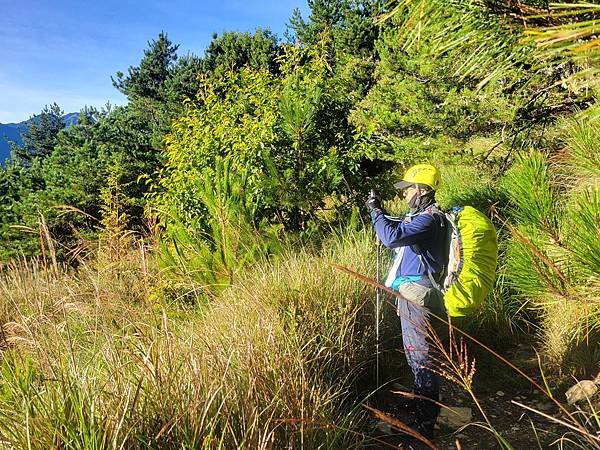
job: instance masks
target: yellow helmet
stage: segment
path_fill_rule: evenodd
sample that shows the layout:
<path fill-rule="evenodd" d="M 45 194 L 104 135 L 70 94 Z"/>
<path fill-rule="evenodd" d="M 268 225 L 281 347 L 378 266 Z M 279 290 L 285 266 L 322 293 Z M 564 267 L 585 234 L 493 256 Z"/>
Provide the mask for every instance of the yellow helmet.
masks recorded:
<path fill-rule="evenodd" d="M 416 184 L 428 186 L 434 190 L 437 190 L 441 182 L 441 178 L 439 172 L 434 166 L 427 164 L 418 164 L 409 168 L 406 172 L 401 181 L 394 184 L 394 187 L 401 190 Z"/>

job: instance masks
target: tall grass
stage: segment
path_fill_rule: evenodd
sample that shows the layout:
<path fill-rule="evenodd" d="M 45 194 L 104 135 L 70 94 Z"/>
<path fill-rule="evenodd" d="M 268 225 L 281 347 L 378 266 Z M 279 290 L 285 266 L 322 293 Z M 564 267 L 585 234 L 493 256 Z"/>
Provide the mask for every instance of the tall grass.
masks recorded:
<path fill-rule="evenodd" d="M 559 157 L 552 159 L 536 150 L 522 156 L 504 178 L 503 185 L 511 200 L 511 206 L 507 211 L 513 225 L 508 225 L 512 237 L 508 247 L 508 276 L 514 290 L 529 301 L 529 305 L 540 318 L 542 351 L 557 369 L 584 373 L 588 370 L 594 370 L 600 320 L 600 298 L 598 294 L 600 287 L 600 240 L 600 204 L 598 200 L 599 180 L 595 174 L 595 158 L 583 158 L 590 150 L 589 132 L 596 127 L 593 123 L 585 122 L 576 126 L 566 127 L 568 146 Z"/>
<path fill-rule="evenodd" d="M 0 276 L 3 357 L 0 368 L 0 448 L 329 448 L 359 448 L 364 439 L 360 433 L 365 414 L 356 408 L 356 382 L 369 371 L 374 347 L 372 290 L 333 271 L 330 264 L 342 261 L 360 272 L 374 274 L 373 236 L 363 232 L 333 236 L 320 253 L 290 252 L 272 264 L 249 270 L 208 304 L 194 307 L 152 302 L 152 272 L 131 252 L 126 277 L 122 267 L 85 264 L 76 271 L 48 271 L 41 265 L 20 263 Z"/>

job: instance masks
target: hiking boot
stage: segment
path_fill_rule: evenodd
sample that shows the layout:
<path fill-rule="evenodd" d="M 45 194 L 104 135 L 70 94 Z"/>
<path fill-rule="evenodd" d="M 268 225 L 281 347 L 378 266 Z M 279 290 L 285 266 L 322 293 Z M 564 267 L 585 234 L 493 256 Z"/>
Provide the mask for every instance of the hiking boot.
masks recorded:
<path fill-rule="evenodd" d="M 416 409 L 417 405 L 417 401 L 415 398 L 411 398 L 403 396 L 399 396 L 395 402 L 395 405 L 396 409 L 404 410 L 408 412 L 414 412 Z"/>

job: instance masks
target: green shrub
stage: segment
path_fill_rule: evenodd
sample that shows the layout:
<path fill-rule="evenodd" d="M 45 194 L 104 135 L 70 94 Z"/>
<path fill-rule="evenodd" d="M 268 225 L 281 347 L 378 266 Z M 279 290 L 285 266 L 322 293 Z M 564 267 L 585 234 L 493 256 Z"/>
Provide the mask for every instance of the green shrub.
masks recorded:
<path fill-rule="evenodd" d="M 527 306 L 538 314 L 541 327 L 540 336 L 544 354 L 549 357 L 554 367 L 584 372 L 594 364 L 588 357 L 595 344 L 600 320 L 598 301 L 600 248 L 598 242 L 598 220 L 600 213 L 597 185 L 589 180 L 590 172 L 576 169 L 582 162 L 579 148 L 574 150 L 574 156 L 566 159 L 572 174 L 565 178 L 565 158 L 554 164 L 538 151 L 522 156 L 505 177 L 502 184 L 511 200 L 509 214 L 515 223 L 509 227 L 512 237 L 508 245 L 507 272 L 512 288 L 521 296 L 528 301 Z M 572 145 L 582 147 L 587 140 L 587 134 L 580 131 L 567 139 Z M 580 181 L 583 176 L 584 180 L 583 189 Z"/>
<path fill-rule="evenodd" d="M 214 294 L 232 283 L 242 270 L 247 270 L 248 266 L 266 258 L 270 254 L 276 252 L 279 245 L 276 227 L 255 223 L 254 205 L 246 194 L 248 187 L 248 170 L 232 171 L 230 158 L 222 159 L 217 156 L 215 168 L 211 170 L 207 168 L 195 186 L 195 195 L 205 211 L 204 222 L 197 218 L 189 225 L 178 217 L 176 208 L 170 208 L 172 214 L 159 243 L 158 261 L 164 278 L 169 285 L 177 291 L 183 290 L 182 295 L 198 300 L 208 294 Z"/>

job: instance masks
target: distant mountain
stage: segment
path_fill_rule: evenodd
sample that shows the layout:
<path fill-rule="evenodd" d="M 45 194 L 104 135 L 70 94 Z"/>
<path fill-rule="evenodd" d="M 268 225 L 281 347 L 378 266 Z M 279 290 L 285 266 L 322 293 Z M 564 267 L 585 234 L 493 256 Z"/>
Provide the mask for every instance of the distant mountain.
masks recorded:
<path fill-rule="evenodd" d="M 63 116 L 63 120 L 65 123 L 67 127 L 76 124 L 78 120 L 79 115 L 78 111 L 73 113 L 69 113 Z"/>
<path fill-rule="evenodd" d="M 22 141 L 20 133 L 27 131 L 27 124 L 28 120 L 18 123 L 0 124 L 0 166 L 10 157 L 10 146 L 9 142 L 14 142 L 18 145 L 22 145 Z M 79 113 L 69 113 L 63 116 L 63 119 L 67 127 L 77 123 Z"/>
<path fill-rule="evenodd" d="M 0 124 L 0 164 L 4 164 L 5 160 L 10 156 L 10 146 L 9 142 L 22 143 L 20 132 L 24 132 L 27 128 L 26 121 L 20 123 Z"/>

